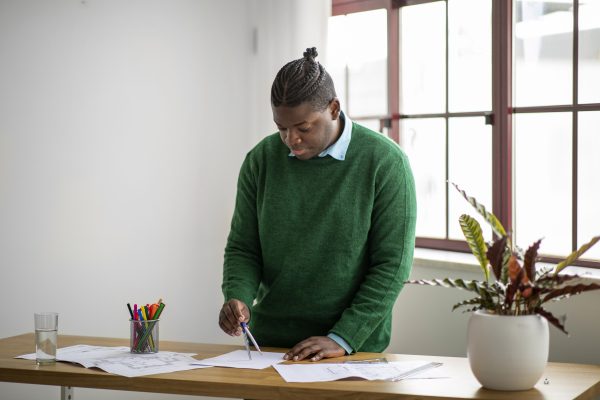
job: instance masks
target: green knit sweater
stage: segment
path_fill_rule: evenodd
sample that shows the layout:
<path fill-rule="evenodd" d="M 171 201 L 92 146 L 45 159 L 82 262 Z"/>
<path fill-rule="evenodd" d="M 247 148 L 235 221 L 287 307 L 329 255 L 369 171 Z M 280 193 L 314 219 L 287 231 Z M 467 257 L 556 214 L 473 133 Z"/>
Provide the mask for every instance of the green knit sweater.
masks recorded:
<path fill-rule="evenodd" d="M 395 143 L 380 134 L 354 123 L 351 139 L 344 162 L 327 156 L 304 161 L 288 156 L 289 150 L 282 142 L 278 134 L 269 135 L 247 154 L 240 171 L 235 209 L 225 252 L 222 288 L 226 302 L 233 298 L 243 301 L 251 310 L 251 328 L 258 343 L 265 346 L 290 347 L 311 336 L 324 336 L 331 332 L 340 336 L 356 351 L 382 352 L 389 343 L 391 332 L 391 312 L 396 299 L 411 269 L 414 246 L 416 207 L 414 182 L 407 157 Z"/>

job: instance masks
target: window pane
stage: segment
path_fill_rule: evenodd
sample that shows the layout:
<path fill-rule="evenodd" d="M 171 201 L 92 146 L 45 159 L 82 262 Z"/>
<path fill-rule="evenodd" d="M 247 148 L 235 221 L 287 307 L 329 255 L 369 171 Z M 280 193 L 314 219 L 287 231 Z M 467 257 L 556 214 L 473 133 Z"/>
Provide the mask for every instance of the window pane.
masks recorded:
<path fill-rule="evenodd" d="M 346 89 L 347 81 L 347 75 L 346 54 L 349 50 L 350 44 L 347 40 L 346 35 L 346 25 L 347 17 L 344 15 L 331 17 L 328 20 L 328 27 L 327 60 L 326 67 L 333 80 L 338 97 L 340 100 L 342 109 L 348 112 L 347 108 L 348 102 Z"/>
<path fill-rule="evenodd" d="M 515 199 L 514 210 L 516 243 L 525 249 L 533 242 L 544 237 L 539 253 L 564 256 L 570 253 L 572 237 L 571 221 L 572 199 L 571 158 L 572 150 L 572 122 L 570 113 L 546 113 L 544 114 L 524 114 L 515 116 L 514 132 L 515 144 L 514 148 L 515 160 L 514 176 L 515 186 Z"/>
<path fill-rule="evenodd" d="M 449 108 L 451 112 L 484 110 L 491 110 L 491 0 L 448 0 L 449 24 Z"/>
<path fill-rule="evenodd" d="M 355 13 L 344 16 L 337 16 L 329 18 L 328 65 L 328 70 L 336 84 L 336 89 L 346 111 L 351 116 L 360 116 L 387 115 L 387 11 L 382 9 L 365 12 Z"/>
<path fill-rule="evenodd" d="M 444 119 L 405 119 L 400 121 L 401 146 L 409 158 L 415 179 L 418 207 L 416 235 L 422 237 L 445 238 L 445 128 Z"/>
<path fill-rule="evenodd" d="M 446 45 L 445 2 L 434 2 L 421 5 L 408 6 L 400 8 L 401 41 L 400 62 L 400 113 L 405 114 L 445 112 L 445 63 Z"/>
<path fill-rule="evenodd" d="M 471 117 L 467 118 L 449 118 L 449 182 L 456 184 L 469 195 L 474 197 L 490 211 L 492 211 L 492 164 L 491 137 L 492 131 L 491 126 L 485 124 L 484 117 Z M 459 221 L 460 215 L 466 213 L 478 219 L 487 241 L 492 239 L 491 229 L 484 220 L 453 186 L 450 186 L 449 205 L 449 238 L 464 240 Z"/>
<path fill-rule="evenodd" d="M 357 122 L 357 123 L 370 129 L 377 132 L 381 132 L 380 127 L 380 120 L 378 119 L 354 119 L 353 122 Z"/>
<path fill-rule="evenodd" d="M 584 112 L 579 113 L 578 158 L 578 247 L 587 242 L 594 236 L 600 235 L 600 188 L 598 174 L 600 170 L 600 142 L 598 139 L 598 128 L 600 125 L 600 112 Z M 591 258 L 600 259 L 600 244 L 597 244 L 585 253 L 582 258 Z"/>
<path fill-rule="evenodd" d="M 517 0 L 515 9 L 514 52 L 515 69 L 514 73 L 515 87 L 515 105 L 520 106 L 562 104 L 572 104 L 572 50 L 573 26 L 572 1 Z"/>
<path fill-rule="evenodd" d="M 579 82 L 578 91 L 580 103 L 600 103 L 600 1 L 596 0 L 590 0 L 586 1 L 580 0 L 579 17 Z"/>

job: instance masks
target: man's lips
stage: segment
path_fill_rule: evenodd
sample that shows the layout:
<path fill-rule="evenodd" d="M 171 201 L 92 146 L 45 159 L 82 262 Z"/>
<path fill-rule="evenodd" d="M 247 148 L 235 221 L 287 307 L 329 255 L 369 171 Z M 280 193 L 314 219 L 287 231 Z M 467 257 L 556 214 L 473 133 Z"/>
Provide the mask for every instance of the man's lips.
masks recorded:
<path fill-rule="evenodd" d="M 297 156 L 300 155 L 301 155 L 307 152 L 307 149 L 303 148 L 292 148 L 291 150 L 293 154 Z"/>

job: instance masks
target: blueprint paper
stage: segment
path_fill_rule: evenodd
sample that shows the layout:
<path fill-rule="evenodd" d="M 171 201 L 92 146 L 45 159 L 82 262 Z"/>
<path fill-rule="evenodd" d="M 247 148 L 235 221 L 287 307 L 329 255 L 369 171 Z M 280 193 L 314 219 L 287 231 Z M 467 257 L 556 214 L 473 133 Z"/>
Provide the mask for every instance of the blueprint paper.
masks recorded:
<path fill-rule="evenodd" d="M 161 351 L 157 353 L 143 354 L 132 354 L 128 346 L 114 347 L 94 346 L 82 344 L 63 348 L 57 349 L 57 361 L 76 363 L 88 368 L 97 367 L 107 372 L 129 377 L 133 377 L 201 368 L 205 368 L 208 366 L 192 365 L 195 360 L 192 356 L 196 353 L 178 353 Z M 31 360 L 35 360 L 37 356 L 33 353 L 15 357 Z"/>
<path fill-rule="evenodd" d="M 200 360 L 195 360 L 194 365 L 214 366 L 236 368 L 261 369 L 283 362 L 283 353 L 269 352 L 262 352 L 262 356 L 258 351 L 251 351 L 251 361 L 246 350 L 236 350 L 216 357 Z"/>
<path fill-rule="evenodd" d="M 274 365 L 274 367 L 286 382 L 316 382 L 333 381 L 348 378 L 360 378 L 368 380 L 396 380 L 403 379 L 407 377 L 429 368 L 441 365 L 437 363 L 432 363 L 425 361 L 403 361 L 399 362 L 393 361 L 388 363 L 368 364 L 330 363 L 292 364 Z"/>

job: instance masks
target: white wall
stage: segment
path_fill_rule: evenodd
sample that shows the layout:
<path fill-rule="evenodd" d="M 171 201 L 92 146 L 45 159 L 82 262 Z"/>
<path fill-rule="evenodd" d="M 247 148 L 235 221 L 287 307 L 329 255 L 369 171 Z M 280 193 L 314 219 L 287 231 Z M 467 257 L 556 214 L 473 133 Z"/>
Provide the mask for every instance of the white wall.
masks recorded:
<path fill-rule="evenodd" d="M 128 337 L 126 302 L 150 302 L 162 297 L 167 305 L 161 321 L 161 338 L 182 341 L 239 343 L 220 332 L 216 322 L 222 299 L 220 288 L 223 250 L 233 209 L 237 174 L 244 155 L 258 139 L 274 131 L 269 103 L 269 90 L 275 73 L 285 62 L 300 57 L 307 44 L 323 47 L 329 0 L 228 0 L 0 0 L 0 302 L 11 305 L 0 322 L 0 338 L 32 331 L 32 312 L 43 310 L 59 311 L 60 334 Z M 57 388 L 0 383 L 0 399 L 49 398 L 58 394 Z M 77 388 L 77 399 L 105 398 L 106 392 Z M 162 395 L 119 393 L 120 398 L 166 398 Z M 253 46 L 252 31 L 258 29 L 259 47 Z M 297 21 L 310 16 L 310 23 Z M 323 29 L 308 29 L 313 23 Z"/>
<path fill-rule="evenodd" d="M 272 118 L 270 102 L 270 89 L 274 78 L 279 69 L 286 63 L 292 60 L 300 58 L 307 47 L 317 47 L 319 55 L 318 61 L 324 62 L 326 53 L 327 20 L 331 12 L 331 0 L 297 0 L 293 1 L 269 0 L 250 0 L 250 18 L 254 37 L 253 46 L 256 52 L 249 65 L 251 70 L 250 91 L 253 95 L 249 104 L 250 108 L 250 122 L 254 128 L 248 133 L 255 143 L 265 135 L 265 129 L 271 133 L 276 131 Z"/>

